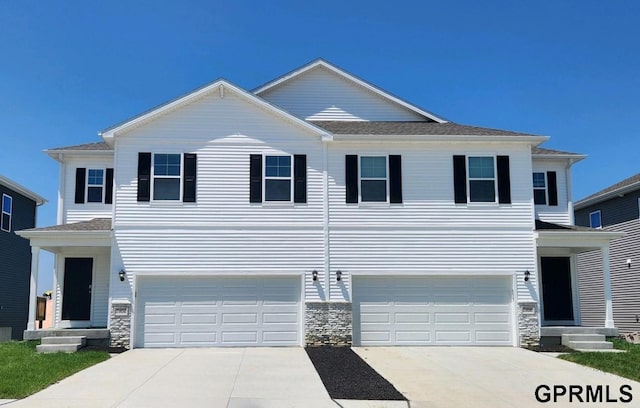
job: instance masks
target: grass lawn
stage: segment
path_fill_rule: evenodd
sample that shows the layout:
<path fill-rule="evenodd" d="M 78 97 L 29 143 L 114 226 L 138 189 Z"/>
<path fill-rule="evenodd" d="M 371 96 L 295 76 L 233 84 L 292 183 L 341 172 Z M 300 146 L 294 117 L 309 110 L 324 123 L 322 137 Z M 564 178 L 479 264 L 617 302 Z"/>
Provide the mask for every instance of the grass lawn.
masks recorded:
<path fill-rule="evenodd" d="M 71 353 L 54 353 L 50 354 L 36 353 L 35 348 L 39 341 L 14 342 L 0 343 L 0 399 L 16 399 L 23 398 L 36 392 L 75 373 L 109 358 L 109 354 L 104 351 L 91 351 Z"/>
<path fill-rule="evenodd" d="M 628 351 L 624 353 L 590 352 L 578 352 L 559 356 L 563 359 L 611 373 L 636 381 L 640 381 L 640 344 L 632 344 L 620 339 L 613 339 L 614 348 Z"/>

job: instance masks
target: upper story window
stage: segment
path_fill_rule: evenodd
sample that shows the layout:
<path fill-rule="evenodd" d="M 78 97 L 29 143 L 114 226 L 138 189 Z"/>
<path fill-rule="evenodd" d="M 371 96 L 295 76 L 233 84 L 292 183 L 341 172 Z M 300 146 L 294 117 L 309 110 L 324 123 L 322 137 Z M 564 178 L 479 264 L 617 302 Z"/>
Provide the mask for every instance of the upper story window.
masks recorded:
<path fill-rule="evenodd" d="M 193 153 L 158 153 L 140 152 L 138 156 L 137 201 L 141 202 L 158 201 L 196 202 L 197 155 Z"/>
<path fill-rule="evenodd" d="M 590 223 L 590 227 L 593 228 L 602 228 L 601 212 L 602 211 L 599 210 L 592 212 L 589 215 Z"/>
<path fill-rule="evenodd" d="M 402 164 L 400 155 L 376 156 L 345 155 L 345 180 L 346 184 L 345 189 L 346 203 L 354 203 L 379 202 L 384 203 L 399 204 L 403 202 L 402 193 Z"/>
<path fill-rule="evenodd" d="M 556 171 L 549 171 L 545 172 L 533 172 L 533 187 L 534 205 L 541 205 L 558 206 L 558 198 L 557 175 Z"/>
<path fill-rule="evenodd" d="M 280 201 L 291 202 L 292 180 L 292 157 L 288 156 L 265 156 L 264 198 L 265 201 Z"/>
<path fill-rule="evenodd" d="M 76 168 L 75 204 L 94 203 L 100 203 L 111 204 L 113 193 L 113 177 L 114 173 L 112 168 L 103 169 L 93 168 Z"/>
<path fill-rule="evenodd" d="M 11 232 L 12 216 L 12 204 L 13 200 L 12 197 L 6 194 L 3 194 L 2 197 L 1 220 L 0 224 L 0 228 L 2 231 Z"/>
<path fill-rule="evenodd" d="M 94 202 L 99 203 L 103 202 L 104 176 L 104 169 L 88 169 L 87 176 L 87 202 Z"/>
<path fill-rule="evenodd" d="M 547 193 L 545 172 L 533 172 L 533 187 L 534 203 L 537 205 L 547 205 L 547 200 L 546 195 Z"/>
<path fill-rule="evenodd" d="M 453 155 L 453 162 L 454 200 L 456 204 L 463 204 L 476 202 L 510 204 L 511 202 L 510 163 L 509 156 L 475 156 Z"/>
<path fill-rule="evenodd" d="M 387 156 L 360 156 L 360 198 L 361 202 L 387 202 L 387 188 L 388 184 L 387 175 Z"/>
<path fill-rule="evenodd" d="M 181 154 L 159 154 L 157 153 L 153 155 L 153 200 L 180 200 L 181 196 Z"/>
<path fill-rule="evenodd" d="M 487 157 L 468 157 L 469 202 L 496 202 L 496 182 L 494 157 L 491 156 Z"/>
<path fill-rule="evenodd" d="M 282 202 L 307 203 L 307 156 L 302 154 L 288 155 L 273 155 L 251 154 L 249 165 L 249 203 Z"/>

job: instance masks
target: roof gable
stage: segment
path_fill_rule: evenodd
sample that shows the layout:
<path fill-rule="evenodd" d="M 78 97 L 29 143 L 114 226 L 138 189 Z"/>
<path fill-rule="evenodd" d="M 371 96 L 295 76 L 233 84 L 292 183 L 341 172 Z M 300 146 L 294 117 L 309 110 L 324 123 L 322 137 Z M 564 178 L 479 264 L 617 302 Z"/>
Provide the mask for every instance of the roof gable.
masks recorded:
<path fill-rule="evenodd" d="M 121 123 L 104 130 L 100 134 L 109 145 L 114 137 L 141 125 L 152 121 L 161 116 L 208 96 L 216 94 L 223 99 L 226 92 L 231 92 L 247 102 L 251 104 L 256 105 L 285 120 L 315 133 L 324 139 L 331 140 L 331 135 L 324 130 L 300 119 L 256 96 L 232 84 L 225 80 L 220 79 L 180 97 L 161 105 Z"/>
<path fill-rule="evenodd" d="M 576 202 L 575 209 L 580 209 L 590 205 L 604 201 L 622 194 L 626 194 L 632 191 L 640 190 L 640 173 L 623 180 L 608 187 L 582 199 Z"/>
<path fill-rule="evenodd" d="M 307 120 L 384 121 L 422 121 L 444 123 L 446 120 L 401 99 L 321 59 L 319 59 L 255 89 L 253 92 L 299 117 Z"/>

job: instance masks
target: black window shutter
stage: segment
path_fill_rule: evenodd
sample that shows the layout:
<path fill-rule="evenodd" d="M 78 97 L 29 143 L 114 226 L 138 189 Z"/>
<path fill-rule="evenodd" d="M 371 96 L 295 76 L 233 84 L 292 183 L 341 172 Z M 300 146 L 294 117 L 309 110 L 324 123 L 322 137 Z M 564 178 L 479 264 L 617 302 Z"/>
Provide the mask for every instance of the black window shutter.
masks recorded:
<path fill-rule="evenodd" d="M 183 198 L 183 202 L 196 202 L 196 186 L 197 164 L 197 155 L 192 153 L 184 153 L 184 175 Z"/>
<path fill-rule="evenodd" d="M 138 180 L 137 201 L 142 202 L 146 202 L 150 201 L 151 179 L 150 181 L 151 173 L 151 153 L 138 153 Z"/>
<path fill-rule="evenodd" d="M 389 155 L 389 169 L 390 191 L 390 203 L 403 203 L 402 194 L 402 176 L 401 155 Z"/>
<path fill-rule="evenodd" d="M 294 155 L 294 203 L 307 203 L 307 164 L 306 155 Z"/>
<path fill-rule="evenodd" d="M 256 154 L 252 154 L 250 157 L 250 197 L 249 201 L 253 203 L 258 203 L 262 202 L 262 155 Z"/>
<path fill-rule="evenodd" d="M 105 187 L 105 204 L 112 204 L 113 200 L 113 192 L 114 172 L 113 168 L 107 168 L 106 170 Z"/>
<path fill-rule="evenodd" d="M 509 204 L 511 203 L 510 176 L 509 156 L 497 156 L 497 165 L 498 187 L 498 203 Z"/>
<path fill-rule="evenodd" d="M 557 178 L 556 171 L 547 171 L 548 194 L 548 201 L 550 206 L 558 206 Z"/>
<path fill-rule="evenodd" d="M 75 203 L 80 204 L 84 203 L 85 199 L 85 195 L 86 173 L 86 168 L 76 168 L 75 197 Z"/>
<path fill-rule="evenodd" d="M 466 156 L 462 155 L 453 155 L 453 167 L 454 189 L 454 199 L 455 203 L 467 203 L 467 194 L 466 171 Z"/>
<path fill-rule="evenodd" d="M 345 162 L 345 167 L 346 197 L 346 203 L 358 203 L 358 155 L 346 155 Z"/>

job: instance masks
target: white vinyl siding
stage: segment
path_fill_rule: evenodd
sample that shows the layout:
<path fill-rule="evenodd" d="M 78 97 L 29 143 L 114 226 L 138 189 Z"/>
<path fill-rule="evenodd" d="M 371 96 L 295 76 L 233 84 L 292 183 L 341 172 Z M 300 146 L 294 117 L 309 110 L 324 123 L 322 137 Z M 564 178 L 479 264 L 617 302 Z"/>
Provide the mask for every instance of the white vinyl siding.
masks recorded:
<path fill-rule="evenodd" d="M 354 344 L 359 346 L 390 345 L 500 345 L 509 346 L 513 344 L 511 277 L 476 276 L 472 277 L 454 277 L 448 276 L 416 277 L 396 276 L 391 277 L 354 277 Z"/>
<path fill-rule="evenodd" d="M 428 143 L 376 145 L 376 150 L 369 150 L 351 143 L 337 143 L 329 147 L 329 183 L 330 255 L 331 265 L 330 298 L 336 301 L 344 300 L 350 293 L 351 274 L 373 274 L 385 276 L 391 273 L 417 275 L 441 274 L 444 270 L 455 274 L 513 274 L 517 271 L 536 270 L 536 248 L 533 233 L 533 213 L 530 152 L 528 146 L 516 145 L 502 145 L 498 151 L 479 144 L 452 144 Z M 345 203 L 345 155 L 357 150 L 361 155 L 375 155 L 383 148 L 389 154 L 402 154 L 403 205 L 398 207 L 386 205 L 352 207 Z M 487 205 L 456 207 L 454 200 L 452 158 L 454 154 L 468 154 L 476 156 L 508 155 L 510 159 L 512 203 L 507 206 Z M 532 301 L 532 294 L 521 278 L 517 283 L 517 300 Z M 339 268 L 343 273 L 343 285 L 336 284 L 333 274 Z M 535 276 L 529 282 L 535 285 Z"/>
<path fill-rule="evenodd" d="M 223 346 L 300 346 L 300 282 L 298 277 L 243 277 L 239 278 L 223 277 L 174 277 L 144 277 L 138 280 L 138 313 L 136 331 L 136 347 L 200 347 Z"/>
<path fill-rule="evenodd" d="M 566 160 L 557 160 L 537 159 L 533 159 L 533 169 L 532 173 L 545 173 L 545 179 L 548 171 L 556 171 L 557 192 L 558 206 L 552 206 L 548 205 L 548 194 L 547 197 L 547 204 L 543 205 L 535 205 L 535 216 L 542 221 L 564 225 L 571 225 L 571 220 L 568 197 L 566 166 Z M 548 192 L 548 182 L 547 181 L 546 188 Z M 528 177 L 531 181 L 531 176 Z"/>
<path fill-rule="evenodd" d="M 322 67 L 317 67 L 296 78 L 295 79 L 261 94 L 261 97 L 298 117 L 309 120 L 382 121 L 421 121 L 425 118 L 366 89 Z"/>
<path fill-rule="evenodd" d="M 61 190 L 63 193 L 62 212 L 63 216 L 62 223 L 73 223 L 90 220 L 94 218 L 110 218 L 112 214 L 112 204 L 104 204 L 104 199 L 105 189 L 103 184 L 101 202 L 87 202 L 79 204 L 75 204 L 75 184 L 76 168 L 87 168 L 87 175 L 85 185 L 89 180 L 89 169 L 99 169 L 103 170 L 103 179 L 106 180 L 106 168 L 114 168 L 113 158 L 108 154 L 103 155 L 65 158 L 64 173 L 64 186 Z M 88 196 L 85 189 L 85 201 Z"/>

